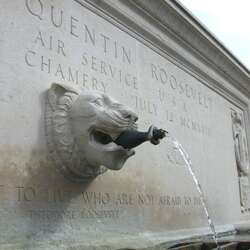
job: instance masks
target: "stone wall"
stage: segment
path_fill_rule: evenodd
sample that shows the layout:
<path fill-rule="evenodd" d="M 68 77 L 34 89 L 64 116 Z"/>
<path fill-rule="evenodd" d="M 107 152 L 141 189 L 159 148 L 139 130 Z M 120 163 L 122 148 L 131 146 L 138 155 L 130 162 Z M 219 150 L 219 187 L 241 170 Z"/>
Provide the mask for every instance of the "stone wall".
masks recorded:
<path fill-rule="evenodd" d="M 248 170 L 249 134 L 249 72 L 220 44 L 176 3 L 169 1 L 111 1 L 37 0 L 5 1 L 1 3 L 0 25 L 1 29 L 0 120 L 0 195 L 1 199 L 0 210 L 0 249 L 83 249 L 87 246 L 109 246 L 115 248 L 133 246 L 141 247 L 177 239 L 211 234 L 198 191 L 181 155 L 170 140 L 164 140 L 155 148 L 147 142 L 136 150 L 136 155 L 129 159 L 120 171 L 108 171 L 89 183 L 76 183 L 68 181 L 56 169 L 48 153 L 44 117 L 46 92 L 53 82 L 69 84 L 84 91 L 98 91 L 108 94 L 136 111 L 139 116 L 138 125 L 141 130 L 146 130 L 152 124 L 166 129 L 183 145 L 193 163 L 193 169 L 202 186 L 209 212 L 218 232 L 233 231 L 236 227 L 249 226 L 249 187 L 248 172 L 242 176 L 235 152 L 239 149 L 240 160 Z M 244 139 L 244 145 L 235 138 L 235 125 L 231 115 L 235 111 L 241 118 L 239 135 Z M 240 154 L 246 154 L 244 160 Z"/>

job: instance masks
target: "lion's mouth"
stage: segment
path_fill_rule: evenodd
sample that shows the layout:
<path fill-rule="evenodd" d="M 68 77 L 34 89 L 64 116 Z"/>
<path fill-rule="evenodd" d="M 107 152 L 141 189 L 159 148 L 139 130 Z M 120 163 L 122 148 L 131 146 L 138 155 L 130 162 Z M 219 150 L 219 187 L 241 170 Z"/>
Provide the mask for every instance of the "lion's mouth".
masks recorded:
<path fill-rule="evenodd" d="M 113 140 L 109 134 L 96 130 L 94 130 L 92 134 L 93 134 L 93 139 L 94 137 L 95 141 L 101 144 L 106 145 L 112 142 L 113 142 Z"/>
<path fill-rule="evenodd" d="M 112 135 L 112 136 L 109 134 L 99 130 L 93 129 L 90 135 L 91 139 L 91 142 L 96 145 L 94 146 L 100 147 L 108 151 L 118 151 L 116 150 L 122 151 L 120 150 L 124 151 L 127 155 L 129 157 L 135 154 L 135 152 L 133 149 L 125 148 L 123 146 L 116 144 L 116 139 L 119 138 L 119 137 L 122 132 L 120 134 Z"/>

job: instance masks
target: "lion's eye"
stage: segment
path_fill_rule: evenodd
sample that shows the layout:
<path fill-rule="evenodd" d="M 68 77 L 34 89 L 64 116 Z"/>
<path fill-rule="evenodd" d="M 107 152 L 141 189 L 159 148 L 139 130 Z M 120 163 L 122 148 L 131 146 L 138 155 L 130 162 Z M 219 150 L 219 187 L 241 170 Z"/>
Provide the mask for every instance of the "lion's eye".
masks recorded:
<path fill-rule="evenodd" d="M 101 99 L 99 98 L 96 99 L 92 102 L 97 105 L 102 106 L 102 104 L 103 104 Z"/>

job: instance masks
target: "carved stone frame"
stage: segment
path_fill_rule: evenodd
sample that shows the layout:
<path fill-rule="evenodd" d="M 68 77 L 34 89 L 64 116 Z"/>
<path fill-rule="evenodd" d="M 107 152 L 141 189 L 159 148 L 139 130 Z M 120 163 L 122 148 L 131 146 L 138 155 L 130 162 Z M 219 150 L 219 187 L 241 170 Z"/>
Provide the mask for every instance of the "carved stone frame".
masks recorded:
<path fill-rule="evenodd" d="M 246 136 L 245 121 L 243 113 L 234 109 L 231 109 L 232 125 L 232 130 L 234 142 L 235 153 L 235 157 L 237 169 L 239 186 L 240 199 L 241 209 L 242 212 L 246 212 L 246 211 L 250 212 L 250 192 L 249 169 L 250 165 L 249 156 L 249 149 Z"/>

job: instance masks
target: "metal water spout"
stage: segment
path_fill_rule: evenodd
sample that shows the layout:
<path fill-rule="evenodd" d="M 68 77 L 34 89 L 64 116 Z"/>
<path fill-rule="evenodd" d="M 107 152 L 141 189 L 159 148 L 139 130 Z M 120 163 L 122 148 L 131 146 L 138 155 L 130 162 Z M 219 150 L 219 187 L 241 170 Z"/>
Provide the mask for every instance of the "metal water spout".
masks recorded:
<path fill-rule="evenodd" d="M 120 135 L 114 142 L 118 145 L 120 145 L 125 148 L 130 149 L 134 148 L 140 145 L 145 142 L 150 141 L 153 145 L 157 145 L 161 142 L 159 141 L 164 138 L 168 132 L 166 130 L 160 129 L 152 125 L 151 125 L 148 130 L 149 131 L 143 132 L 142 132 L 135 130 L 127 130 L 120 134 Z"/>

